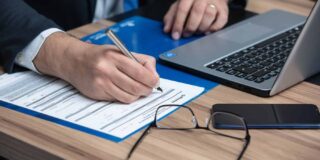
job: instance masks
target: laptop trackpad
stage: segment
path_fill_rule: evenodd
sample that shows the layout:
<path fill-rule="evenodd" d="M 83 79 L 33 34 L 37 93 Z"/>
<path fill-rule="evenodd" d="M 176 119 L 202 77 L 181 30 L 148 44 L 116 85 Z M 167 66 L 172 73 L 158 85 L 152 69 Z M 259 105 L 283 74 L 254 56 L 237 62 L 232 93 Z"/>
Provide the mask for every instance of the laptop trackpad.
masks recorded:
<path fill-rule="evenodd" d="M 231 29 L 224 32 L 220 32 L 220 34 L 216 36 L 220 37 L 219 38 L 241 44 L 241 43 L 245 43 L 249 41 L 252 41 L 256 39 L 260 38 L 265 35 L 273 31 L 272 30 L 271 28 L 270 28 L 249 22 L 242 25 L 238 25 L 237 27 Z"/>

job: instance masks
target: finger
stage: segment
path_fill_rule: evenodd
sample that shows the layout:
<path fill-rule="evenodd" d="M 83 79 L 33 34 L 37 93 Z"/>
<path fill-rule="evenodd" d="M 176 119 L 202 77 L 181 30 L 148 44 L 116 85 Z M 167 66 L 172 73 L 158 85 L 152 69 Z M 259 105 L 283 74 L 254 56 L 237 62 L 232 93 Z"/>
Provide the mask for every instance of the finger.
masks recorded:
<path fill-rule="evenodd" d="M 149 87 L 153 87 L 152 88 L 156 85 L 158 80 L 156 76 L 149 70 L 139 63 L 136 62 L 122 55 L 114 57 L 117 59 L 115 63 L 117 68 L 124 73 L 129 76 L 133 79 Z"/>
<path fill-rule="evenodd" d="M 124 91 L 132 95 L 137 96 L 144 96 L 148 95 L 152 92 L 152 88 L 150 87 L 148 87 L 134 80 L 126 75 L 120 71 L 115 71 L 115 72 L 112 77 L 110 77 L 112 82 L 118 87 Z"/>
<path fill-rule="evenodd" d="M 116 99 L 113 96 L 106 92 L 105 91 L 105 86 L 106 80 L 103 78 L 94 78 L 94 80 L 91 84 L 94 86 L 89 88 L 90 89 L 82 90 L 85 92 L 81 92 L 84 94 L 93 99 L 102 100 L 113 101 Z"/>
<path fill-rule="evenodd" d="M 138 99 L 140 97 L 138 96 L 132 95 L 124 91 L 117 86 L 112 82 L 110 81 L 106 81 L 106 88 L 105 86 L 106 93 L 109 93 L 111 95 L 117 100 L 123 103 L 130 103 Z"/>
<path fill-rule="evenodd" d="M 141 57 L 138 58 L 140 58 L 140 62 L 142 62 L 143 66 L 152 72 L 153 72 L 153 75 L 154 73 L 156 80 L 157 78 L 157 82 L 155 86 L 156 89 L 159 85 L 160 81 L 159 77 L 160 77 L 156 70 L 156 59 L 153 57 L 147 55 L 139 54 L 137 55 Z"/>
<path fill-rule="evenodd" d="M 177 2 L 176 2 L 170 6 L 170 8 L 164 17 L 163 22 L 164 20 L 164 32 L 168 33 L 169 32 L 170 32 L 173 25 L 173 20 L 174 22 L 175 15 L 177 8 Z"/>
<path fill-rule="evenodd" d="M 228 12 L 229 12 L 227 7 L 222 7 L 224 8 L 218 9 L 218 14 L 216 18 L 216 20 L 212 25 L 210 28 L 210 31 L 214 32 L 215 31 L 222 29 L 226 24 L 228 20 Z"/>
<path fill-rule="evenodd" d="M 185 22 L 190 10 L 193 3 L 193 1 L 191 0 L 180 0 L 177 7 L 176 15 L 173 26 L 172 31 L 172 38 L 176 40 L 180 39 L 181 35 Z"/>
<path fill-rule="evenodd" d="M 202 1 L 196 0 L 198 1 L 195 1 L 192 8 L 186 24 L 185 28 L 183 32 L 183 36 L 186 37 L 188 37 L 192 35 L 198 28 L 201 22 L 202 17 L 204 16 L 205 10 L 207 6 L 207 2 L 206 1 Z"/>
<path fill-rule="evenodd" d="M 116 101 L 116 99 L 111 95 L 105 91 L 104 90 L 104 95 L 102 100 L 106 100 L 112 102 L 112 101 Z"/>
<path fill-rule="evenodd" d="M 198 32 L 204 33 L 210 30 L 210 27 L 213 23 L 216 18 L 217 11 L 215 6 L 214 8 L 208 5 L 205 10 L 204 15 L 201 21 L 201 23 L 198 30 L 200 31 Z"/>
<path fill-rule="evenodd" d="M 150 71 L 154 73 L 155 75 L 155 76 L 159 77 L 159 76 L 156 70 L 156 59 L 154 57 L 146 55 L 140 54 L 135 54 L 136 57 L 142 65 Z"/>

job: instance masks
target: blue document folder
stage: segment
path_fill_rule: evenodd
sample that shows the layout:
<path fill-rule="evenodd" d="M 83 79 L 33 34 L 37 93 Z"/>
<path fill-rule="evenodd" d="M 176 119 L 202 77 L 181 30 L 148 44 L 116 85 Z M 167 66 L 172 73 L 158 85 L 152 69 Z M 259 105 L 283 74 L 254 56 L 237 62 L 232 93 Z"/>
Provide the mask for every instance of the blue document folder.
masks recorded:
<path fill-rule="evenodd" d="M 195 36 L 188 38 L 184 38 L 180 40 L 176 41 L 172 39 L 169 35 L 163 32 L 163 24 L 157 21 L 137 16 L 134 16 L 118 23 L 108 28 L 113 30 L 118 37 L 120 38 L 130 51 L 140 53 L 147 54 L 152 56 L 158 59 L 158 56 L 162 53 L 178 47 L 185 44 L 197 39 L 201 38 L 203 36 Z M 194 85 L 204 87 L 206 91 L 215 87 L 217 83 L 185 72 L 159 63 L 157 63 L 157 70 L 160 76 L 160 77 Z M 104 29 L 84 37 L 83 36 L 82 40 L 90 43 L 101 45 L 108 44 L 113 44 L 111 40 L 105 35 L 105 29 Z"/>

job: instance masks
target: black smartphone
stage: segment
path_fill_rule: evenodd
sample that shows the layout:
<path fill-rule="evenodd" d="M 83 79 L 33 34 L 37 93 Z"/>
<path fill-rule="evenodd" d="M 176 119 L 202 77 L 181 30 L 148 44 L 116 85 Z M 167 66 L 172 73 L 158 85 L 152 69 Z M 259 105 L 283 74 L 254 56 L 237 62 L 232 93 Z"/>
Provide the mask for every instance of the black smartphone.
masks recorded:
<path fill-rule="evenodd" d="M 212 108 L 211 112 L 227 112 L 232 113 L 244 118 L 247 124 L 248 128 L 255 129 L 289 129 L 287 128 L 296 129 L 316 129 L 320 128 L 320 114 L 317 106 L 310 104 L 214 104 Z M 213 124 L 215 128 L 222 129 L 235 129 L 238 127 L 233 124 L 226 119 L 219 118 L 215 118 Z"/>

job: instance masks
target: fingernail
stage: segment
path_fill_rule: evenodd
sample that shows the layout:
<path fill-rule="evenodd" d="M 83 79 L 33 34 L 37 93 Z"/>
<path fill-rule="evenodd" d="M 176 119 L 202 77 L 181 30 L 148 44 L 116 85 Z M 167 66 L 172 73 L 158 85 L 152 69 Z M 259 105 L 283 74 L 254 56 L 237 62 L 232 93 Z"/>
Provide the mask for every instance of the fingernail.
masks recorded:
<path fill-rule="evenodd" d="M 180 38 L 180 33 L 178 32 L 173 32 L 172 37 L 174 38 L 172 39 L 179 40 Z"/>

